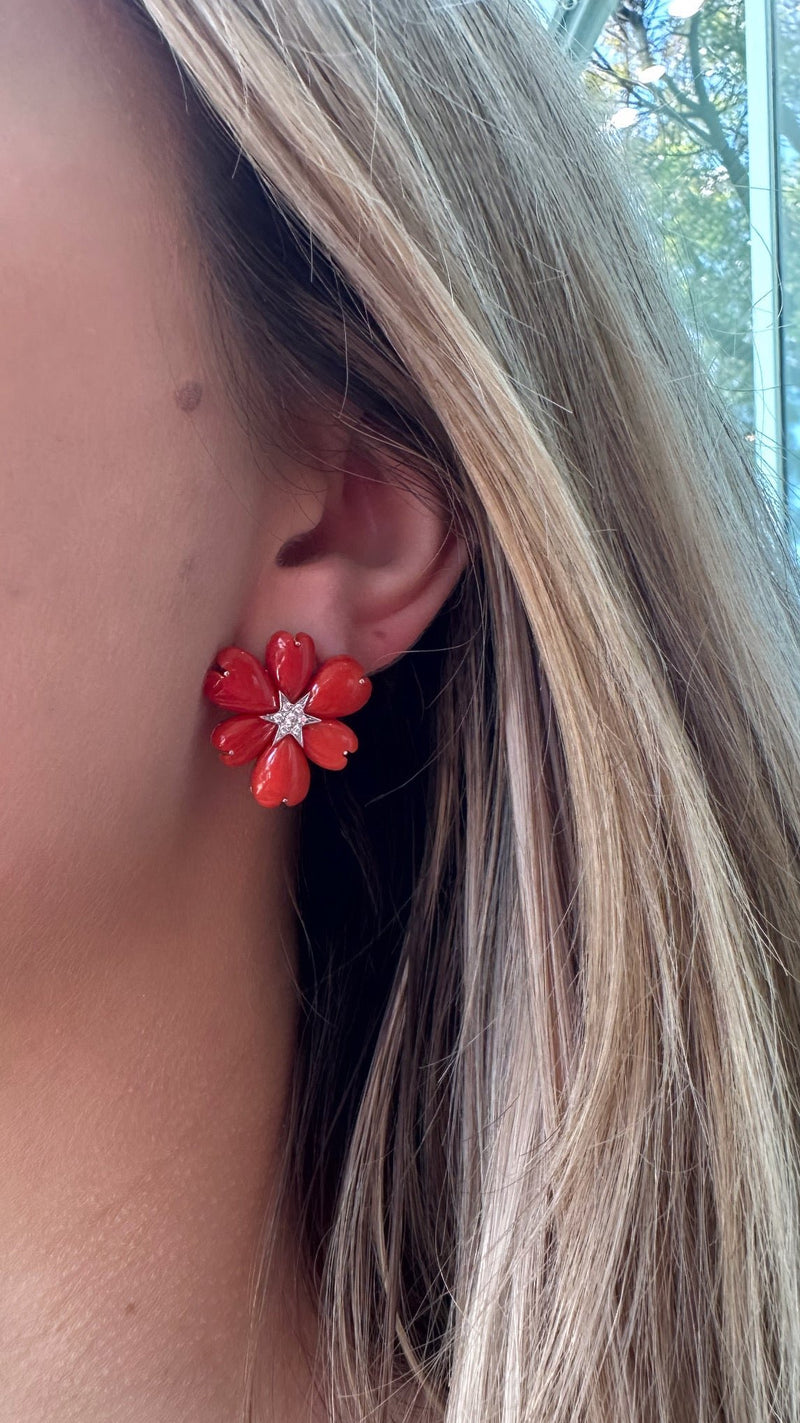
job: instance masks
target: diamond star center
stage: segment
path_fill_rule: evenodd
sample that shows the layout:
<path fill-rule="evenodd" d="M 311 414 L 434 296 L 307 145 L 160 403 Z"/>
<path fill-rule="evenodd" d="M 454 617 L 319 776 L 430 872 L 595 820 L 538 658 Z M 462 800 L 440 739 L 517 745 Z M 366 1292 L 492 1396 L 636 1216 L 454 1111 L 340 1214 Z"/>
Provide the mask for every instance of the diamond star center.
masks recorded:
<path fill-rule="evenodd" d="M 291 702 L 282 691 L 279 691 L 280 704 L 278 709 L 271 713 L 262 715 L 264 720 L 273 722 L 277 729 L 273 744 L 277 744 L 282 738 L 288 735 L 293 736 L 300 746 L 303 747 L 303 726 L 318 723 L 321 719 L 307 713 L 304 708 L 311 692 L 307 692 L 298 702 Z"/>

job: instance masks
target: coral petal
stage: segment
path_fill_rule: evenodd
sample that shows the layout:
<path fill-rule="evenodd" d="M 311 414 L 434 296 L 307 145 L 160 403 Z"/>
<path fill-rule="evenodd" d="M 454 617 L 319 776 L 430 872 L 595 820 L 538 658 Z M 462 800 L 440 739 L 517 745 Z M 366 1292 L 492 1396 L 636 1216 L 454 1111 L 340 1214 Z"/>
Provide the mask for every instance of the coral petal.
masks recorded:
<path fill-rule="evenodd" d="M 343 655 L 329 658 L 323 662 L 313 678 L 306 707 L 307 713 L 321 717 L 337 717 L 355 712 L 365 704 L 372 692 L 372 683 L 365 675 L 363 666 L 351 657 Z"/>
<path fill-rule="evenodd" d="M 265 670 L 253 655 L 241 648 L 230 646 L 219 651 L 214 660 L 222 672 L 210 667 L 205 676 L 202 691 L 216 705 L 225 709 L 242 712 L 268 712 L 278 708 L 278 696 Z"/>
<path fill-rule="evenodd" d="M 211 743 L 220 754 L 220 758 L 225 764 L 236 766 L 244 764 L 260 755 L 273 741 L 277 729 L 274 723 L 264 721 L 262 717 L 253 715 L 233 716 L 216 726 L 211 734 Z"/>
<path fill-rule="evenodd" d="M 356 750 L 358 746 L 358 738 L 349 726 L 337 720 L 324 720 L 319 723 L 303 726 L 303 747 L 309 759 L 318 765 L 330 770 L 341 770 L 347 765 L 347 754 Z"/>
<path fill-rule="evenodd" d="M 282 804 L 295 805 L 304 798 L 310 786 L 310 768 L 305 753 L 292 735 L 284 737 L 261 755 L 254 765 L 250 780 L 251 790 L 256 800 L 263 806 L 272 807 Z"/>
<path fill-rule="evenodd" d="M 308 634 L 299 633 L 294 637 L 286 631 L 279 631 L 272 636 L 266 648 L 265 663 L 268 671 L 276 685 L 291 702 L 297 701 L 303 693 L 316 665 L 316 655 L 314 642 Z"/>

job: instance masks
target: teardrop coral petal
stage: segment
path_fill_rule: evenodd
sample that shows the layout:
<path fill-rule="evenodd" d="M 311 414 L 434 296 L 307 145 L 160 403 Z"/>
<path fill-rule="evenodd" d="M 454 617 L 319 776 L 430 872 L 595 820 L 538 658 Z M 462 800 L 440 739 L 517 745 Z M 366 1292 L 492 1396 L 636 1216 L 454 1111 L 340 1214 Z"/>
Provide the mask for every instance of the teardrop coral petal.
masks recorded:
<path fill-rule="evenodd" d="M 245 650 L 234 646 L 230 646 L 218 651 L 214 663 L 223 670 L 218 671 L 213 667 L 209 668 L 205 676 L 202 691 L 216 705 L 225 709 L 242 712 L 268 712 L 278 708 L 278 696 L 265 670 L 253 655 Z"/>
<path fill-rule="evenodd" d="M 294 805 L 304 798 L 310 786 L 310 768 L 305 753 L 293 736 L 289 735 L 283 737 L 260 756 L 253 767 L 250 783 L 253 796 L 262 806 L 273 807 L 281 804 Z"/>
<path fill-rule="evenodd" d="M 233 716 L 216 726 L 211 734 L 211 743 L 220 754 L 220 758 L 226 765 L 237 766 L 247 763 L 261 754 L 273 741 L 277 729 L 274 722 L 266 722 L 262 717 L 254 715 Z"/>
<path fill-rule="evenodd" d="M 324 720 L 319 723 L 303 726 L 303 748 L 309 759 L 318 765 L 330 770 L 341 770 L 347 765 L 347 754 L 357 750 L 358 740 L 356 734 L 343 722 L 335 720 Z"/>
<path fill-rule="evenodd" d="M 316 665 L 316 655 L 314 642 L 308 634 L 299 633 L 294 637 L 286 631 L 279 631 L 272 636 L 266 648 L 265 663 L 268 671 L 276 685 L 291 702 L 297 701 L 303 693 Z"/>
<path fill-rule="evenodd" d="M 305 709 L 310 714 L 321 717 L 337 717 L 355 712 L 365 704 L 372 692 L 372 684 L 360 663 L 345 654 L 329 658 L 321 664 L 312 681 Z"/>

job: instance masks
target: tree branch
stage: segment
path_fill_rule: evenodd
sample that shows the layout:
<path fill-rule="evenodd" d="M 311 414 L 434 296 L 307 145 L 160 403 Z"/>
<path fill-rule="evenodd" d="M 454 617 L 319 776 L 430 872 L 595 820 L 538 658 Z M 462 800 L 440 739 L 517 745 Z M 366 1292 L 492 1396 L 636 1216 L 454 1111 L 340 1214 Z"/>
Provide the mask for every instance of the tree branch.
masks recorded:
<path fill-rule="evenodd" d="M 707 91 L 702 72 L 702 64 L 699 47 L 699 26 L 702 12 L 698 11 L 691 17 L 688 33 L 688 43 L 693 81 L 703 120 L 707 127 L 710 138 L 749 216 L 749 182 L 747 170 L 738 155 L 728 142 L 717 110 Z"/>

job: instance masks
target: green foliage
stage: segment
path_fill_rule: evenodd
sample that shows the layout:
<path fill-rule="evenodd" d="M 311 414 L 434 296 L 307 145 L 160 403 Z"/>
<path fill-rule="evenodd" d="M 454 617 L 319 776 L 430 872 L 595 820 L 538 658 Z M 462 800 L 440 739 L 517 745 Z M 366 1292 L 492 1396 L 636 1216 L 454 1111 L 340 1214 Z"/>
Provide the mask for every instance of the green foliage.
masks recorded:
<path fill-rule="evenodd" d="M 621 157 L 665 246 L 687 325 L 698 343 L 704 362 L 747 432 L 752 432 L 754 415 L 750 261 L 747 107 L 744 0 L 706 0 L 692 17 L 678 20 L 668 14 L 664 0 L 622 0 L 602 33 L 585 74 L 585 83 L 614 130 L 614 114 L 624 107 L 636 121 L 617 130 Z M 795 0 L 776 0 L 779 23 L 778 76 L 782 221 L 783 336 L 792 506 L 800 527 L 800 347 L 796 314 L 800 291 L 800 12 Z M 663 76 L 642 79 L 641 70 L 654 65 L 665 66 Z"/>

